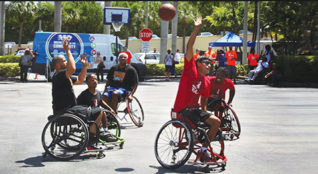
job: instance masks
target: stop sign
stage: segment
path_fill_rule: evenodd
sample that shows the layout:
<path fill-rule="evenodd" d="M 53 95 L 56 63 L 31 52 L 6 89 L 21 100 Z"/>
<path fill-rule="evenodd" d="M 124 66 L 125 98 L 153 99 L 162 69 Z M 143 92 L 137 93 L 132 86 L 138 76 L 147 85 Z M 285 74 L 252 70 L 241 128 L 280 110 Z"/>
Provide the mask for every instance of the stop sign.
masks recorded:
<path fill-rule="evenodd" d="M 151 40 L 153 32 L 152 34 L 152 31 L 150 29 L 146 28 L 147 29 L 142 29 L 139 34 L 140 39 L 142 39 L 142 41 L 147 41 Z"/>

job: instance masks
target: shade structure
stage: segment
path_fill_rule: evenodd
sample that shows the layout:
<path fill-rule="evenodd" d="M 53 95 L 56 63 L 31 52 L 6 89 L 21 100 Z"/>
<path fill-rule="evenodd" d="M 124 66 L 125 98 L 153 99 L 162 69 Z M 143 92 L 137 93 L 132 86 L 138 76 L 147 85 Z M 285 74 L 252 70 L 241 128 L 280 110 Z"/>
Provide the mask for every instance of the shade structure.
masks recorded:
<path fill-rule="evenodd" d="M 243 46 L 243 39 L 239 36 L 232 32 L 227 32 L 226 35 L 219 39 L 213 42 L 211 42 L 210 41 L 209 46 L 213 47 L 217 47 L 234 46 L 236 47 Z M 255 47 L 255 42 L 249 41 L 247 41 L 247 46 L 250 47 Z"/>

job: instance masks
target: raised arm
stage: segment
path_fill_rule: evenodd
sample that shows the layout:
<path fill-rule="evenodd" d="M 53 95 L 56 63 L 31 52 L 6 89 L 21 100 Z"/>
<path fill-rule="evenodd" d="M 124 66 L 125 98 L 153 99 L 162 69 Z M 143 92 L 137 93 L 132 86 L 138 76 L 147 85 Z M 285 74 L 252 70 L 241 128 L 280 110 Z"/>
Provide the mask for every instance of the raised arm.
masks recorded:
<path fill-rule="evenodd" d="M 194 45 L 197 34 L 202 24 L 202 17 L 198 17 L 194 22 L 195 27 L 194 28 L 193 32 L 191 34 L 187 44 L 186 54 L 186 58 L 188 62 L 189 61 L 192 59 L 193 55 L 193 45 Z"/>
<path fill-rule="evenodd" d="M 63 47 L 66 53 L 67 59 L 66 75 L 67 78 L 69 78 L 76 70 L 75 62 L 70 49 L 69 42 L 70 41 L 64 40 L 63 41 Z"/>
<path fill-rule="evenodd" d="M 83 65 L 80 73 L 77 80 L 74 84 L 82 84 L 84 81 L 86 76 L 88 64 L 88 56 L 84 55 L 86 54 L 85 53 L 81 54 L 81 58 L 80 60 L 82 64 Z"/>

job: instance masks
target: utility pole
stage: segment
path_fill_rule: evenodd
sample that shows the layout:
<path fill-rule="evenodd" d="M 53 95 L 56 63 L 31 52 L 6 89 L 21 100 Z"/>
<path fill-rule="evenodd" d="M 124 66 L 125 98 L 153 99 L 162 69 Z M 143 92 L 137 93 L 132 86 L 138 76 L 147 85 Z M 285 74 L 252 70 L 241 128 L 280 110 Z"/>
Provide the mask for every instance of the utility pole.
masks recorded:
<path fill-rule="evenodd" d="M 38 32 L 43 32 L 41 25 L 41 21 L 42 22 L 40 18 L 39 23 L 39 28 Z M 41 1 L 39 1 L 38 4 L 38 6 L 41 6 Z"/>
<path fill-rule="evenodd" d="M 242 63 L 243 64 L 247 64 L 247 36 L 248 20 L 248 1 L 245 1 L 244 14 L 244 32 L 243 47 Z"/>
<path fill-rule="evenodd" d="M 61 32 L 62 20 L 62 1 L 54 1 L 54 32 Z"/>
<path fill-rule="evenodd" d="M 171 45 L 172 49 L 172 52 L 175 57 L 176 52 L 177 42 L 177 33 L 178 17 L 178 2 L 176 1 L 174 1 L 173 4 L 176 9 L 176 14 L 174 18 L 172 20 L 172 47 Z"/>
<path fill-rule="evenodd" d="M 161 19 L 161 34 L 160 38 L 161 36 L 160 43 L 160 62 L 161 64 L 164 63 L 164 58 L 166 54 L 167 48 L 167 39 L 168 33 L 169 21 L 165 21 Z M 169 1 L 162 1 L 162 5 L 163 4 L 169 3 Z"/>
<path fill-rule="evenodd" d="M 104 23 L 104 33 L 106 34 L 110 34 L 110 29 L 111 25 L 105 25 Z M 104 7 L 112 7 L 112 1 L 105 1 L 104 3 Z"/>
<path fill-rule="evenodd" d="M 146 7 L 145 20 L 145 28 L 148 28 L 148 13 L 149 5 L 149 1 L 146 1 Z"/>
<path fill-rule="evenodd" d="M 5 39 L 5 1 L 1 1 L 0 4 L 0 55 L 2 55 L 2 57 L 5 53 L 4 41 Z"/>
<path fill-rule="evenodd" d="M 258 0 L 258 5 L 257 9 L 258 7 L 257 12 L 258 10 L 257 19 L 257 34 L 256 41 L 257 39 L 256 46 L 256 53 L 259 54 L 260 54 L 260 0 Z"/>

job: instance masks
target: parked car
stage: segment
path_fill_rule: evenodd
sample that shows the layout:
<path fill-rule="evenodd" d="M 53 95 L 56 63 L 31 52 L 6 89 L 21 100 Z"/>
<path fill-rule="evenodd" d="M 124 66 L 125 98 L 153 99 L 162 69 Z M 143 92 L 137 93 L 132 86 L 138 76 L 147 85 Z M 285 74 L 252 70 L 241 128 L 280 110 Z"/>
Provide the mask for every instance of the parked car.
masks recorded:
<path fill-rule="evenodd" d="M 137 40 L 139 38 L 135 37 L 128 37 L 128 40 Z"/>
<path fill-rule="evenodd" d="M 135 53 L 136 58 L 138 58 L 145 64 L 159 64 L 160 60 L 160 53 L 153 53 L 149 52 L 151 53 Z"/>
<path fill-rule="evenodd" d="M 153 34 L 152 37 L 152 39 L 160 39 L 160 37 L 159 37 L 155 34 Z"/>
<path fill-rule="evenodd" d="M 209 32 L 202 32 L 198 35 L 201 36 L 213 36 L 213 34 Z"/>
<path fill-rule="evenodd" d="M 16 56 L 23 56 L 25 51 L 26 50 L 18 50 L 16 54 Z"/>

